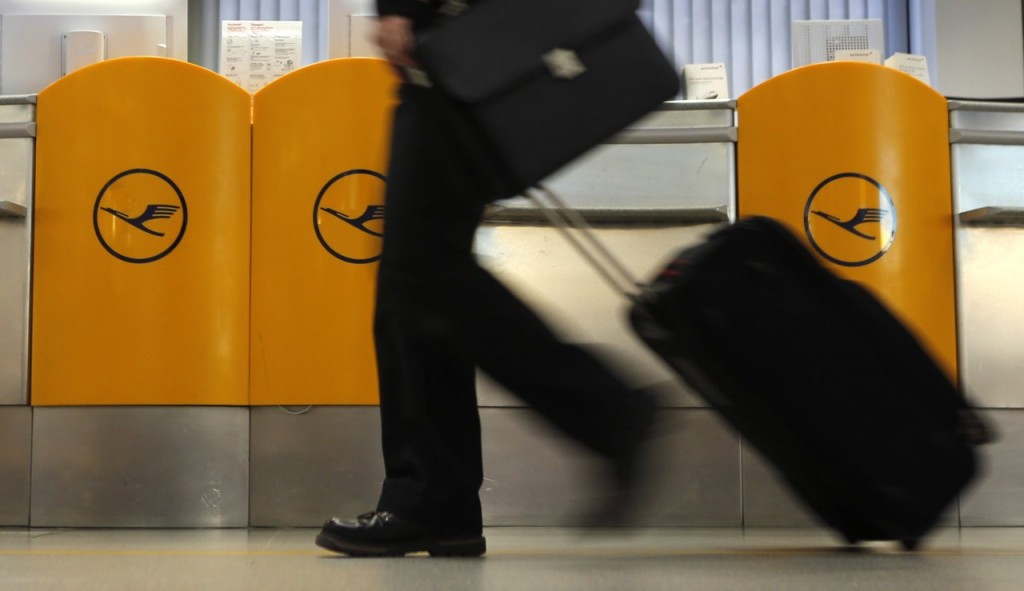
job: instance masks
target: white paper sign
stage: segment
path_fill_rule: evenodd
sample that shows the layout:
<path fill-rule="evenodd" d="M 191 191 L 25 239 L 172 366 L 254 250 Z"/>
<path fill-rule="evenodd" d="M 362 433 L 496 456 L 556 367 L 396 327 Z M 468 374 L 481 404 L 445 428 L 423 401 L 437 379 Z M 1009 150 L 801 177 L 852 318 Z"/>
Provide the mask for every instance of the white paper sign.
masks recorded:
<path fill-rule="evenodd" d="M 269 83 L 301 66 L 302 36 L 302 21 L 222 21 L 220 73 L 250 92 L 255 92 Z"/>
<path fill-rule="evenodd" d="M 880 65 L 882 64 L 882 56 L 881 51 L 874 49 L 858 49 L 856 50 L 835 50 L 834 55 L 834 61 L 852 61 L 870 63 Z"/>
<path fill-rule="evenodd" d="M 896 53 L 885 61 L 885 65 L 908 74 L 917 78 L 926 84 L 930 85 L 930 78 L 926 56 L 901 53 Z"/>
<path fill-rule="evenodd" d="M 683 74 L 685 89 L 686 100 L 702 100 L 725 99 L 729 98 L 727 70 L 724 63 L 715 63 L 711 64 L 691 64 L 684 67 Z"/>

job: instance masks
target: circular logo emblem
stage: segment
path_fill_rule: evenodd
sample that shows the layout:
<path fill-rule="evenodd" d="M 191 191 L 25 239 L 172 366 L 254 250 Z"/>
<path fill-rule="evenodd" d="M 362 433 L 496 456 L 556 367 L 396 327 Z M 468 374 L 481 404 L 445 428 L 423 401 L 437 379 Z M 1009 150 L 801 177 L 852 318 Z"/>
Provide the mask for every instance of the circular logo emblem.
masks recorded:
<path fill-rule="evenodd" d="M 132 263 L 148 263 L 161 259 L 174 250 L 184 236 L 187 223 L 187 208 L 183 194 L 176 184 L 166 175 L 150 169 L 133 169 L 119 173 L 104 185 L 96 200 L 93 213 L 94 230 L 99 241 L 108 252 L 120 260 Z"/>
<path fill-rule="evenodd" d="M 806 234 L 812 246 L 826 259 L 839 265 L 852 267 L 868 265 L 883 256 L 893 244 L 897 228 L 896 209 L 889 194 L 881 184 L 868 176 L 856 173 L 841 173 L 826 179 L 814 189 L 805 207 L 804 220 Z"/>
<path fill-rule="evenodd" d="M 318 239 L 325 249 L 333 256 L 349 263 L 364 264 L 375 262 L 380 258 L 384 221 L 384 207 L 383 203 L 386 177 L 374 171 L 358 169 L 341 173 L 330 180 L 319 193 L 313 209 L 313 224 Z"/>

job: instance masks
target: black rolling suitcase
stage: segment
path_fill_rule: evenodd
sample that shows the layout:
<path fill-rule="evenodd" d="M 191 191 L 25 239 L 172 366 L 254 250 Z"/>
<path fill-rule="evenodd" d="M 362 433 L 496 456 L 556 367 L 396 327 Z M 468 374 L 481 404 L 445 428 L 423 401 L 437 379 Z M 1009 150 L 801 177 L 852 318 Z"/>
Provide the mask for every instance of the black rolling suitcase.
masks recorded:
<path fill-rule="evenodd" d="M 750 218 L 713 234 L 705 243 L 680 253 L 643 292 L 630 314 L 636 333 L 708 401 L 711 405 L 778 469 L 790 486 L 822 520 L 852 543 L 864 540 L 897 540 L 910 550 L 930 530 L 978 470 L 973 446 L 988 439 L 986 429 L 964 398 L 903 325 L 868 292 L 855 283 L 840 279 L 822 266 L 784 226 L 767 218 Z"/>
<path fill-rule="evenodd" d="M 978 469 L 973 447 L 990 439 L 987 429 L 959 392 L 903 325 L 866 290 L 829 272 L 782 224 L 766 218 L 750 218 L 714 233 L 706 242 L 678 254 L 662 272 L 634 296 L 630 317 L 637 334 L 778 470 L 794 491 L 826 523 L 851 543 L 870 540 L 896 540 L 912 550 L 954 501 Z"/>

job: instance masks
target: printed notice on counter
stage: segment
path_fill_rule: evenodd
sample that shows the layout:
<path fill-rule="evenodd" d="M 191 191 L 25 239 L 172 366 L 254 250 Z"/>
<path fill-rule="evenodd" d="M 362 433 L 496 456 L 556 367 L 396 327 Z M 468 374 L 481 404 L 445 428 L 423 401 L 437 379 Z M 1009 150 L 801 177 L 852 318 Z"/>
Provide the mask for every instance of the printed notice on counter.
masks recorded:
<path fill-rule="evenodd" d="M 917 55 L 901 53 L 896 53 L 884 62 L 886 66 L 901 71 L 917 78 L 926 84 L 930 85 L 930 76 L 926 57 L 922 55 Z"/>
<path fill-rule="evenodd" d="M 222 21 L 220 73 L 249 92 L 254 93 L 272 81 L 300 67 L 302 47 L 302 21 Z"/>
<path fill-rule="evenodd" d="M 710 64 L 692 64 L 684 66 L 683 75 L 683 81 L 685 89 L 686 100 L 706 100 L 729 99 L 728 80 L 725 64 L 721 63 L 712 63 Z"/>

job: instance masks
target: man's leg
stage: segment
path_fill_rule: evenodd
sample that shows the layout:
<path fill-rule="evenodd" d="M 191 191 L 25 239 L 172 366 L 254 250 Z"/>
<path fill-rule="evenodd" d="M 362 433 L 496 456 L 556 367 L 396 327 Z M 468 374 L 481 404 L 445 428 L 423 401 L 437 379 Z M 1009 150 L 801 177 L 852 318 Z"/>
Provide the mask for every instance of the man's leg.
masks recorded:
<path fill-rule="evenodd" d="M 384 246 L 379 270 L 375 329 L 381 401 L 382 438 L 386 475 L 376 512 L 354 522 L 329 521 L 317 542 L 330 549 L 353 554 L 401 554 L 420 550 L 438 554 L 483 554 L 484 548 L 479 490 L 482 480 L 480 429 L 475 388 L 475 368 L 471 357 L 451 344 L 451 320 L 429 305 L 430 294 L 465 290 L 465 277 L 438 272 L 446 268 L 463 268 L 472 257 L 472 239 L 483 208 L 457 174 L 458 152 L 423 100 L 424 89 L 403 87 L 403 104 L 396 113 L 387 191 Z"/>

